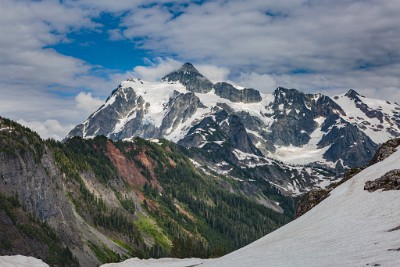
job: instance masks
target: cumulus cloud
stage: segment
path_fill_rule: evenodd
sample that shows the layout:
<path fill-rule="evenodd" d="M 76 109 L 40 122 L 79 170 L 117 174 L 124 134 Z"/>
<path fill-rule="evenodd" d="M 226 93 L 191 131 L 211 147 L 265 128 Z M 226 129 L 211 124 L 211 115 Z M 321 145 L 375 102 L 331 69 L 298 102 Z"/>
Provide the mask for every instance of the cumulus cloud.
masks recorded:
<path fill-rule="evenodd" d="M 61 140 L 67 135 L 69 130 L 71 130 L 73 126 L 71 125 L 61 125 L 60 122 L 54 119 L 50 119 L 43 121 L 26 121 L 22 119 L 21 119 L 17 121 L 17 122 L 31 129 L 36 132 L 44 139 L 51 138 L 57 140 Z"/>
<path fill-rule="evenodd" d="M 228 80 L 228 77 L 230 72 L 229 68 L 225 67 L 219 67 L 214 65 L 200 64 L 199 65 L 195 65 L 195 67 L 200 73 L 206 77 L 211 81 L 215 83 L 217 82 L 226 81 Z"/>
<path fill-rule="evenodd" d="M 273 91 L 277 86 L 276 78 L 272 75 L 264 74 L 260 74 L 252 72 L 250 73 L 241 73 L 237 80 L 237 84 L 238 83 L 245 87 L 249 88 L 253 88 L 265 93 L 268 93 Z"/>
<path fill-rule="evenodd" d="M 104 79 L 95 76 L 91 73 L 96 67 L 89 64 L 79 59 L 63 55 L 48 47 L 54 44 L 66 41 L 68 33 L 83 29 L 93 30 L 100 26 L 91 19 L 99 13 L 88 9 L 66 6 L 57 1 L 22 1 L 2 0 L 0 4 L 0 70 L 0 90 L 2 97 L 0 101 L 0 114 L 15 120 L 21 120 L 35 128 L 38 132 L 46 137 L 58 138 L 63 131 L 56 125 L 54 120 L 58 121 L 63 126 L 78 122 L 83 119 L 82 112 L 76 111 L 74 98 L 70 95 L 75 95 L 84 87 L 103 84 Z"/>
<path fill-rule="evenodd" d="M 104 101 L 98 98 L 93 97 L 91 93 L 84 92 L 80 92 L 75 98 L 75 100 L 77 108 L 82 110 L 88 113 L 91 113 L 99 108 L 104 102 Z"/>
<path fill-rule="evenodd" d="M 167 74 L 179 68 L 182 64 L 183 63 L 170 58 L 162 59 L 164 58 L 157 58 L 153 61 L 147 61 L 148 65 L 146 66 L 136 66 L 133 70 L 133 71 L 129 73 L 129 75 L 140 78 L 144 80 L 153 81 L 157 81 Z"/>
<path fill-rule="evenodd" d="M 244 77 L 241 73 L 258 73 L 262 75 L 276 75 L 278 86 L 280 82 L 294 84 L 305 77 L 313 79 L 312 83 L 324 90 L 327 83 L 333 82 L 333 89 L 344 80 L 351 81 L 346 87 L 362 88 L 365 84 L 361 79 L 357 84 L 355 78 L 371 76 L 368 80 L 375 83 L 367 85 L 376 89 L 382 88 L 379 83 L 383 68 L 390 69 L 400 61 L 400 51 L 398 47 L 400 40 L 400 30 L 397 26 L 400 22 L 400 3 L 391 0 L 373 1 L 348 0 L 344 1 L 314 1 L 298 0 L 276 1 L 255 0 L 251 1 L 228 1 L 218 0 L 189 4 L 178 15 L 166 6 L 160 4 L 149 7 L 132 9 L 123 20 L 124 36 L 133 40 L 141 47 L 163 54 L 175 54 L 179 60 L 199 62 L 231 68 L 230 78 L 236 81 L 235 75 L 245 82 L 254 76 Z M 388 77 L 390 71 L 383 74 L 389 80 L 385 83 L 388 87 L 399 87 L 396 78 L 397 74 L 393 73 Z M 337 81 L 329 80 L 334 77 L 339 77 Z"/>

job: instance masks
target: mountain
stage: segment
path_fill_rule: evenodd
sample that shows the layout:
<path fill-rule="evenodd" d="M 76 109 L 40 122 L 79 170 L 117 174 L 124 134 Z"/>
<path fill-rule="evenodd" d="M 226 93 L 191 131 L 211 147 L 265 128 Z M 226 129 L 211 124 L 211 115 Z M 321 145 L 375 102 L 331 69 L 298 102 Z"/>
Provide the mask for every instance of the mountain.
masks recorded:
<path fill-rule="evenodd" d="M 124 141 L 113 141 L 102 136 L 86 140 L 79 137 L 71 138 L 62 143 L 51 140 L 42 140 L 35 132 L 0 116 L 0 255 L 11 255 L 20 254 L 40 258 L 51 266 L 97 266 L 102 263 L 119 261 L 132 257 L 213 257 L 223 255 L 247 244 L 289 222 L 294 212 L 293 200 L 267 184 L 258 187 L 248 182 L 240 182 L 206 169 L 195 168 L 194 161 L 186 156 L 192 152 L 167 140 L 145 140 L 137 137 Z"/>
<path fill-rule="evenodd" d="M 104 267 L 113 266 L 145 266 L 149 267 L 178 266 L 272 266 L 400 266 L 400 260 L 398 256 L 400 249 L 399 239 L 400 235 L 399 217 L 400 193 L 398 186 L 399 182 L 400 138 L 384 144 L 374 157 L 369 166 L 330 192 L 328 197 L 314 208 L 299 218 L 243 248 L 217 259 L 201 259 L 197 258 L 177 259 L 172 258 L 141 260 L 136 257 L 117 264 L 103 265 Z M 19 255 L 10 259 L 4 259 L 16 263 L 26 264 L 27 259 Z M 369 186 L 374 183 L 380 186 L 372 190 Z M 397 185 L 387 187 L 392 181 L 396 181 Z M 387 179 L 390 173 L 398 173 L 391 176 Z M 0 256 L 0 264 L 4 260 Z M 38 266 L 44 266 L 38 262 Z"/>
<path fill-rule="evenodd" d="M 327 198 L 310 211 L 297 219 L 247 246 L 218 259 L 203 260 L 199 259 L 187 259 L 183 260 L 173 259 L 151 260 L 146 261 L 135 259 L 131 259 L 113 266 L 146 266 L 150 267 L 175 266 L 296 266 L 399 266 L 400 236 L 400 208 L 400 193 L 398 185 L 400 184 L 400 174 L 399 165 L 400 159 L 399 140 L 390 144 L 390 149 L 381 150 L 377 156 L 383 160 L 374 163 L 331 191 Z M 371 190 L 370 184 L 379 185 Z"/>
<path fill-rule="evenodd" d="M 167 75 L 159 82 L 148 82 L 137 79 L 131 79 L 124 81 L 115 89 L 102 106 L 68 134 L 67 139 L 77 136 L 87 139 L 95 136 L 104 135 L 113 140 L 122 140 L 136 136 L 148 139 L 155 138 L 164 138 L 196 151 L 191 155 L 196 162 L 217 172 L 228 175 L 234 179 L 269 183 L 288 195 L 296 196 L 314 188 L 323 187 L 333 182 L 342 175 L 345 169 L 363 166 L 371 159 L 380 143 L 400 135 L 400 107 L 397 103 L 367 98 L 352 90 L 332 98 L 321 94 L 306 94 L 295 89 L 278 88 L 271 94 L 265 94 L 251 88 L 236 87 L 226 82 L 212 83 L 206 78 L 190 63 L 185 63 L 180 69 Z"/>

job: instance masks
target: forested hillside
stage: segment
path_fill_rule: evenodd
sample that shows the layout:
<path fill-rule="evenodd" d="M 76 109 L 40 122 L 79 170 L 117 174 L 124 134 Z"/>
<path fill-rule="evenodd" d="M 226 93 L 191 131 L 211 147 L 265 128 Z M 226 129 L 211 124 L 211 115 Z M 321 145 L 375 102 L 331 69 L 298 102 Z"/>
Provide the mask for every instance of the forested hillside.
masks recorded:
<path fill-rule="evenodd" d="M 165 140 L 146 141 L 137 137 L 128 141 L 112 141 L 102 136 L 87 140 L 75 137 L 63 143 L 52 140 L 42 141 L 37 134 L 7 119 L 0 119 L 0 139 L 1 145 L 0 191 L 2 198 L 1 212 L 11 218 L 10 210 L 18 209 L 39 226 L 30 227 L 30 234 L 21 236 L 22 241 L 33 237 L 43 243 L 39 232 L 49 229 L 54 232 L 56 245 L 46 243 L 50 248 L 71 250 L 71 256 L 63 261 L 65 266 L 74 266 L 78 260 L 81 265 L 96 265 L 100 263 L 119 261 L 129 257 L 210 257 L 219 256 L 245 245 L 268 233 L 290 221 L 291 214 L 273 211 L 251 195 L 245 194 L 240 182 L 222 175 L 196 169 L 191 160 L 186 156 L 191 153 L 186 149 Z M 18 253 L 42 258 L 49 264 L 54 265 L 50 254 L 41 254 L 32 250 L 19 248 L 16 240 L 8 235 L 11 231 L 1 237 L 7 241 L 0 249 L 1 255 Z M 290 200 L 276 192 L 270 196 L 283 202 Z M 18 220 L 13 223 L 15 227 L 23 228 Z"/>

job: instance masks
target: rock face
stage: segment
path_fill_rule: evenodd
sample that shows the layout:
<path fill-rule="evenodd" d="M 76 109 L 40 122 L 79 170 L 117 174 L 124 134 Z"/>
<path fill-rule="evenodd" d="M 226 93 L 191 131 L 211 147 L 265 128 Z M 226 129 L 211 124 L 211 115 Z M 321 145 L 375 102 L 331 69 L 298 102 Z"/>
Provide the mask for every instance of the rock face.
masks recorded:
<path fill-rule="evenodd" d="M 271 132 L 268 136 L 274 144 L 289 146 L 287 145 L 301 146 L 307 144 L 310 140 L 310 136 L 317 128 L 319 126 L 315 119 L 321 117 L 329 117 L 330 115 L 345 114 L 341 107 L 339 106 L 328 97 L 320 95 L 305 94 L 295 89 L 287 89 L 279 86 L 274 93 L 274 101 L 270 105 L 273 112 L 273 116 L 276 120 L 271 124 Z"/>
<path fill-rule="evenodd" d="M 77 245 L 79 243 L 79 238 L 76 234 L 77 230 L 76 226 L 73 222 L 75 221 L 71 204 L 68 200 L 66 195 L 60 190 L 63 186 L 62 176 L 58 169 L 50 152 L 47 148 L 43 148 L 43 156 L 37 159 L 32 152 L 18 153 L 15 157 L 5 153 L 0 153 L 0 193 L 7 194 L 11 192 L 18 195 L 18 199 L 28 212 L 38 217 L 41 221 L 45 221 L 52 226 L 67 244 L 73 244 Z M 26 147 L 33 145 L 26 139 Z"/>
<path fill-rule="evenodd" d="M 244 126 L 240 117 L 234 114 L 230 114 L 224 109 L 222 105 L 212 118 L 208 117 L 192 127 L 188 133 L 179 143 L 180 144 L 186 147 L 194 147 L 203 146 L 207 143 L 223 144 L 227 145 L 233 149 L 237 149 L 246 153 L 254 154 L 260 156 L 263 154 L 255 147 Z"/>
<path fill-rule="evenodd" d="M 400 145 L 400 138 L 396 138 L 388 141 L 380 146 L 376 153 L 369 163 L 369 165 L 372 165 L 378 162 L 380 162 L 382 161 L 397 151 L 397 149 Z"/>
<path fill-rule="evenodd" d="M 237 89 L 230 84 L 225 82 L 219 82 L 215 84 L 214 85 L 215 94 L 221 97 L 222 98 L 230 100 L 232 102 L 254 103 L 262 102 L 262 98 L 260 94 L 257 90 L 250 88 L 246 88 L 241 90 Z"/>
<path fill-rule="evenodd" d="M 340 158 L 346 165 L 354 167 L 360 167 L 366 165 L 366 159 L 370 158 L 374 155 L 378 145 L 373 142 L 370 138 L 357 127 L 340 119 L 337 115 L 333 115 L 327 119 L 322 127 L 322 130 L 327 132 L 317 145 L 321 148 L 329 146 L 329 149 L 324 154 L 324 158 L 333 162 L 337 162 Z M 328 122 L 334 119 L 342 121 L 342 127 L 332 126 Z"/>
<path fill-rule="evenodd" d="M 188 119 L 194 115 L 199 108 L 203 109 L 206 108 L 201 102 L 199 98 L 193 93 L 189 92 L 184 94 L 179 94 L 175 97 L 170 99 L 170 100 L 166 107 L 168 111 L 163 119 L 158 137 L 162 137 L 169 131 L 173 131 L 177 128 L 179 124 L 185 123 Z"/>
<path fill-rule="evenodd" d="M 395 169 L 386 173 L 386 174 L 379 178 L 373 181 L 368 181 L 365 183 L 364 190 L 366 190 L 370 192 L 373 192 L 379 189 L 382 189 L 383 191 L 394 190 L 400 190 L 400 169 Z"/>
<path fill-rule="evenodd" d="M 198 71 L 191 63 L 185 63 L 180 69 L 171 73 L 167 75 L 162 78 L 163 81 L 172 82 L 179 82 L 186 87 L 189 91 L 199 93 L 206 93 L 212 90 L 213 83 L 201 74 Z"/>

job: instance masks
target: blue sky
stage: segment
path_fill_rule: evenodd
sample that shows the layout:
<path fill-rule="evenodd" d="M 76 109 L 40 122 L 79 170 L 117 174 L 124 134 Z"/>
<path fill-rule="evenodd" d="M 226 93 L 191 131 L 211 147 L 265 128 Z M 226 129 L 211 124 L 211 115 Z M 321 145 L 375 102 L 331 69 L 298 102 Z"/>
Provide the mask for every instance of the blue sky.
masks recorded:
<path fill-rule="evenodd" d="M 102 103 L 110 92 L 123 80 L 130 77 L 138 77 L 148 80 L 157 80 L 187 61 L 191 62 L 206 76 L 215 81 L 229 81 L 267 93 L 271 92 L 278 86 L 296 88 L 306 92 L 320 92 L 330 95 L 342 93 L 352 88 L 367 96 L 400 102 L 400 16 L 400 2 L 389 0 L 286 0 L 278 1 L 268 0 L 232 1 L 218 0 L 211 1 L 135 0 L 70 0 L 56 1 L 0 0 L 0 88 L 1 92 L 0 115 L 14 119 L 38 131 L 42 136 L 62 139 L 71 128 L 82 121 Z"/>
<path fill-rule="evenodd" d="M 137 48 L 134 42 L 130 40 L 112 40 L 109 31 L 114 29 L 118 29 L 121 22 L 119 17 L 111 13 L 103 13 L 93 19 L 93 21 L 101 25 L 96 29 L 85 29 L 71 32 L 66 35 L 69 41 L 54 44 L 48 47 L 54 49 L 61 54 L 81 59 L 93 65 L 99 65 L 107 69 L 119 71 L 131 71 L 134 66 L 143 65 L 145 64 L 144 59 L 152 56 L 150 51 L 143 49 Z"/>

